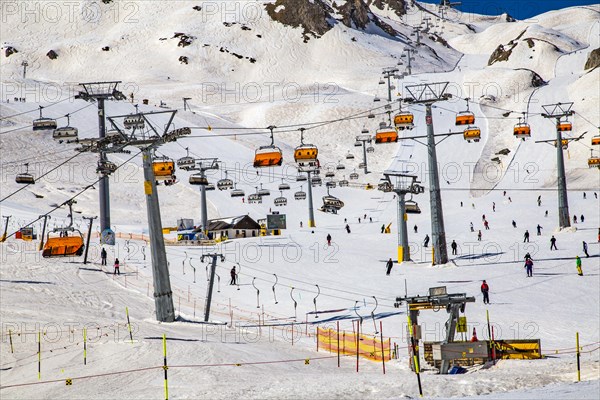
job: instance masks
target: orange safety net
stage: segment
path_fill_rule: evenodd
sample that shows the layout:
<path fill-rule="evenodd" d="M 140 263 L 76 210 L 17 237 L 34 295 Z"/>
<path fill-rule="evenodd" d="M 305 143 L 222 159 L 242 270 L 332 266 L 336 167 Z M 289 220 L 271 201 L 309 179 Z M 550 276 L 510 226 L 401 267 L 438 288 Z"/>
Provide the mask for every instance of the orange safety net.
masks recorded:
<path fill-rule="evenodd" d="M 339 350 L 340 354 L 352 355 L 356 355 L 357 351 L 357 342 L 356 333 L 348 332 L 339 332 L 333 329 L 325 329 L 318 327 L 317 334 L 318 348 L 334 353 L 338 353 L 338 334 L 339 336 Z M 368 336 L 360 333 L 358 343 L 358 351 L 360 356 L 375 361 L 381 361 L 384 355 L 386 361 L 391 360 L 391 339 L 382 342 L 374 336 Z"/>

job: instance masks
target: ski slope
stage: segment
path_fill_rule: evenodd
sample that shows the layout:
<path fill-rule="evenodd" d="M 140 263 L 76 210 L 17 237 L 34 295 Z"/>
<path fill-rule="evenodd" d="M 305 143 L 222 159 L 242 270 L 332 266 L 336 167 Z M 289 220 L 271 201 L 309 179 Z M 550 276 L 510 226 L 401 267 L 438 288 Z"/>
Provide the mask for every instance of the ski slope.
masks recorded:
<path fill-rule="evenodd" d="M 209 219 L 249 214 L 256 220 L 275 210 L 287 214 L 288 228 L 283 235 L 233 240 L 211 247 L 166 246 L 177 321 L 166 325 L 155 320 L 149 247 L 144 241 L 119 239 L 109 250 L 109 267 L 100 266 L 99 245 L 92 240 L 89 265 L 80 259 L 43 259 L 34 244 L 10 238 L 0 245 L 0 311 L 2 330 L 0 353 L 0 394 L 3 398 L 164 398 L 162 334 L 167 336 L 170 398 L 394 398 L 419 396 L 415 378 L 408 366 L 405 310 L 392 307 L 397 296 L 423 294 L 436 285 L 477 298 L 466 309 L 469 337 L 474 327 L 480 340 L 487 338 L 487 311 L 498 339 L 540 338 L 545 360 L 506 360 L 456 376 L 442 376 L 423 362 L 422 382 L 425 398 L 597 398 L 600 373 L 600 245 L 597 236 L 600 219 L 598 170 L 587 169 L 591 138 L 600 124 L 599 70 L 583 71 L 588 52 L 599 46 L 598 7 L 575 7 L 546 13 L 533 20 L 506 23 L 502 19 L 464 14 L 444 26 L 450 49 L 423 39 L 443 60 L 442 64 L 428 50 L 417 53 L 412 74 L 395 83 L 405 98 L 408 85 L 448 81 L 453 98 L 432 108 L 436 133 L 455 131 L 454 116 L 469 104 L 483 133 L 480 143 L 466 143 L 459 134 L 442 141 L 437 149 L 447 240 L 459 243 L 459 250 L 446 265 L 431 266 L 431 251 L 421 245 L 430 228 L 429 192 L 414 197 L 423 212 L 408 219 L 412 261 L 394 265 L 390 276 L 385 276 L 385 262 L 397 254 L 396 201 L 391 193 L 363 189 L 368 182 L 376 186 L 386 169 L 414 173 L 428 190 L 427 148 L 413 139 L 375 146 L 366 176 L 358 167 L 362 150 L 352 145 L 363 126 L 373 133 L 384 116 L 345 120 L 306 130 L 305 142 L 317 144 L 324 167 L 346 166 L 335 174 L 338 181 L 355 170 L 361 175 L 351 187 L 330 190 L 347 204 L 336 216 L 316 211 L 316 228 L 307 228 L 307 204 L 292 197 L 307 182 L 297 182 L 292 153 L 300 138 L 295 128 L 274 136 L 284 153 L 284 166 L 257 172 L 251 165 L 256 147 L 269 143 L 268 135 L 243 135 L 244 130 L 266 132 L 263 128 L 343 119 L 380 106 L 372 98 L 387 96 L 377 82 L 382 67 L 393 65 L 402 51 L 403 42 L 337 25 L 322 38 L 303 43 L 299 31 L 262 17 L 247 23 L 252 31 L 222 25 L 222 15 L 192 14 L 193 1 L 160 4 L 137 2 L 136 24 L 102 18 L 98 23 L 36 23 L 31 18 L 17 29 L 14 17 L 1 27 L 3 39 L 21 52 L 2 60 L 0 124 L 1 199 L 21 188 L 13 180 L 27 162 L 36 178 L 63 163 L 56 171 L 0 203 L 0 215 L 10 217 L 9 234 L 95 183 L 97 155 L 74 152 L 76 144 L 58 144 L 48 131 L 34 132 L 29 128 L 40 104 L 46 116 L 78 127 L 81 138 L 97 137 L 96 105 L 72 98 L 72 82 L 120 78 L 123 87 L 151 101 L 139 111 L 156 111 L 161 100 L 178 110 L 173 127 L 193 126 L 192 136 L 161 146 L 157 153 L 175 159 L 185 156 L 218 157 L 224 166 L 209 176 L 211 183 L 228 175 L 248 196 L 261 184 L 272 191 L 262 204 L 250 205 L 224 191 L 207 192 Z M 121 168 L 110 178 L 112 226 L 116 232 L 148 235 L 141 156 L 133 153 L 108 155 Z M 316 325 L 352 331 L 359 316 L 363 318 L 362 331 L 371 336 L 382 322 L 384 336 L 399 345 L 399 359 L 388 362 L 384 376 L 380 364 L 361 359 L 358 374 L 353 357 L 338 358 L 315 348 Z M 565 151 L 570 213 L 586 219 L 569 229 L 558 231 L 555 147 L 533 141 L 553 138 L 553 123 L 541 117 L 541 105 L 562 101 L 574 101 L 573 137 L 584 136 Z M 189 173 L 177 170 L 178 184 L 158 187 L 163 227 L 175 226 L 178 218 L 200 219 L 200 191 L 187 184 Z M 202 324 L 207 288 L 205 255 L 216 251 L 226 256 L 217 266 L 219 280 L 210 311 L 213 325 Z M 74 225 L 83 231 L 88 227 L 82 217 L 99 215 L 96 185 L 76 197 Z M 521 41 L 508 62 L 487 65 L 491 51 L 521 34 L 537 38 L 533 49 Z M 443 340 L 447 313 L 420 313 L 425 340 Z M 401 19 L 387 9 L 376 14 L 406 36 L 421 17 L 414 11 Z M 535 139 L 516 141 L 511 129 L 525 110 Z M 407 137 L 426 134 L 424 106 L 406 106 L 415 116 L 415 130 L 402 132 Z M 107 115 L 123 115 L 136 111 L 130 102 L 107 102 Z M 581 383 L 575 383 L 575 331 L 583 347 Z M 255 82 L 263 92 L 258 101 L 248 101 L 237 88 Z M 272 205 L 282 179 L 291 185 L 286 207 Z M 172 33 L 182 31 L 197 37 L 191 47 L 178 48 Z M 51 214 L 49 229 L 69 222 L 64 206 Z M 258 58 L 254 65 L 218 51 L 220 47 Z M 306 93 L 293 102 L 281 89 L 288 82 Z M 526 278 L 522 260 L 528 251 L 535 261 L 533 278 Z M 490 284 L 490 306 L 483 305 L 479 289 L 483 278 Z M 36 332 L 44 330 L 39 380 Z M 529 69 L 537 72 L 548 84 L 533 88 Z M 313 189 L 316 209 L 326 193 L 325 185 Z M 30 63 L 28 78 L 22 80 L 20 62 L 25 55 Z M 231 267 L 239 270 L 239 286 L 228 285 Z M 83 365 L 83 326 L 88 331 L 87 364 Z M 499 164 L 489 160 L 505 147 L 511 151 Z M 52 62 L 45 57 L 46 47 L 58 49 L 59 59 Z M 574 257 L 582 256 L 584 277 L 577 276 Z M 121 276 L 112 275 L 113 258 L 121 259 Z M 189 112 L 179 106 L 183 96 L 191 96 Z M 190 55 L 190 66 L 175 62 L 180 55 Z M 125 308 L 131 317 L 133 344 L 126 323 Z M 558 251 L 550 251 L 550 236 L 556 236 Z M 381 234 L 381 227 L 392 223 L 392 234 Z M 582 241 L 588 242 L 590 258 L 583 255 Z M 524 230 L 531 232 L 531 242 L 523 243 Z M 264 89 L 277 81 L 273 96 Z M 26 96 L 27 102 L 13 102 L 13 96 Z M 532 62 L 529 51 L 541 49 Z M 483 228 L 483 213 L 492 229 Z M 327 233 L 333 237 L 332 246 L 326 244 Z M 12 331 L 13 354 L 7 331 Z M 110 44 L 110 53 L 98 50 Z M 348 151 L 357 158 L 345 160 Z"/>

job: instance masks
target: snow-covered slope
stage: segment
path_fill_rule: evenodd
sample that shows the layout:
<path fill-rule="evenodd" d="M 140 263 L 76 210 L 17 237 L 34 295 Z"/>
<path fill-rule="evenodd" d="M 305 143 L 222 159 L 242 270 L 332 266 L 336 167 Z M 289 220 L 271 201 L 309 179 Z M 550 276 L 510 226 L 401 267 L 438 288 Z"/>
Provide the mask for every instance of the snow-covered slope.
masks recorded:
<path fill-rule="evenodd" d="M 44 115 L 78 127 L 82 138 L 97 137 L 97 105 L 73 98 L 74 82 L 118 79 L 125 94 L 133 93 L 141 111 L 156 111 L 161 100 L 178 111 L 173 125 L 193 127 L 192 136 L 160 147 L 158 154 L 177 159 L 186 155 L 220 158 L 224 167 L 208 176 L 212 183 L 228 174 L 249 195 L 261 183 L 272 192 L 263 204 L 250 205 L 221 191 L 208 192 L 209 218 L 245 215 L 262 219 L 274 206 L 282 178 L 291 185 L 286 206 L 279 209 L 289 220 L 283 236 L 241 239 L 210 248 L 167 247 L 178 323 L 155 323 L 149 249 L 144 241 L 119 239 L 108 258 L 120 257 L 124 275 L 115 277 L 98 263 L 99 245 L 91 241 L 91 264 L 83 265 L 80 259 L 42 259 L 34 244 L 10 239 L 0 245 L 0 315 L 2 322 L 0 393 L 1 398 L 150 398 L 163 396 L 162 333 L 169 339 L 169 385 L 172 398 L 392 398 L 417 396 L 416 379 L 408 368 L 405 310 L 392 308 L 396 295 L 425 293 L 429 287 L 446 285 L 448 290 L 478 297 L 467 309 L 469 329 L 485 339 L 488 310 L 498 338 L 541 338 L 545 360 L 506 361 L 460 376 L 440 376 L 427 369 L 422 376 L 426 397 L 593 398 L 599 389 L 600 255 L 596 234 L 600 225 L 598 169 L 587 169 L 591 137 L 598 134 L 600 69 L 583 70 L 589 53 L 600 46 L 599 6 L 575 7 L 550 12 L 527 21 L 507 22 L 508 16 L 490 17 L 447 11 L 447 20 L 435 21 L 440 9 L 430 4 L 406 5 L 402 0 L 348 1 L 306 0 L 330 16 L 309 26 L 330 28 L 316 36 L 283 12 L 294 2 L 272 1 L 281 17 L 274 20 L 260 2 L 81 2 L 54 19 L 47 2 L 30 2 L 39 18 L 21 8 L 3 8 L 0 102 L 0 200 L 20 188 L 13 179 L 26 162 L 36 178 L 63 163 L 57 170 L 0 203 L 1 216 L 11 215 L 9 234 L 81 191 L 74 206 L 76 227 L 84 231 L 87 223 L 81 217 L 98 215 L 97 187 L 85 189 L 96 182 L 96 154 L 76 154 L 76 145 L 53 142 L 49 131 L 33 132 L 30 126 L 40 104 Z M 435 132 L 455 132 L 454 116 L 469 105 L 483 134 L 480 143 L 466 143 L 459 134 L 439 143 L 438 156 L 447 239 L 459 243 L 459 252 L 447 265 L 431 267 L 431 252 L 421 244 L 430 230 L 429 193 L 414 197 L 424 213 L 409 217 L 412 262 L 395 265 L 390 277 L 384 274 L 384 262 L 397 254 L 396 201 L 392 195 L 363 189 L 367 183 L 377 184 L 383 171 L 391 167 L 417 175 L 428 190 L 427 149 L 416 141 L 377 145 L 369 158 L 370 175 L 357 168 L 363 151 L 352 144 L 363 127 L 373 133 L 386 114 L 365 118 L 371 109 L 381 114 L 388 90 L 378 83 L 382 67 L 397 66 L 407 48 L 417 48 L 411 74 L 394 82 L 403 99 L 409 95 L 405 86 L 447 80 L 452 99 L 433 105 Z M 307 201 L 293 201 L 293 193 L 303 188 L 292 162 L 301 127 L 306 127 L 305 141 L 318 145 L 322 164 L 336 170 L 336 181 L 356 170 L 361 175 L 350 187 L 331 190 L 347 204 L 338 215 L 316 212 L 317 228 L 306 228 Z M 383 335 L 400 345 L 399 359 L 386 364 L 386 376 L 378 364 L 362 360 L 358 375 L 352 358 L 326 358 L 314 348 L 314 321 L 351 332 L 358 314 L 364 318 L 363 332 L 375 334 L 371 311 L 383 324 Z M 133 153 L 108 155 L 121 168 L 110 178 L 112 226 L 120 233 L 148 233 L 140 155 Z M 553 122 L 542 117 L 542 104 L 574 102 L 573 130 L 566 137 L 584 136 L 565 151 L 570 213 L 586 219 L 568 230 L 557 231 L 555 147 L 534 141 L 555 138 Z M 177 218 L 200 218 L 198 189 L 187 184 L 188 172 L 177 170 L 178 184 L 158 187 L 163 226 L 175 226 Z M 234 323 L 232 327 L 200 325 L 207 286 L 202 253 L 222 252 L 227 260 L 217 266 L 221 285 L 214 295 L 211 321 Z M 285 155 L 283 167 L 257 171 L 251 166 L 255 148 L 268 142 L 265 126 L 279 126 L 274 139 Z M 446 313 L 421 313 L 425 340 L 442 340 Z M 13 337 L 13 354 L 7 336 L 9 329 L 15 334 L 44 329 L 41 383 L 37 381 L 37 344 L 33 333 Z M 400 133 L 407 137 L 426 134 L 424 106 L 402 105 L 415 114 L 415 130 Z M 515 140 L 511 130 L 525 111 L 534 136 L 530 141 Z M 575 384 L 574 332 L 578 330 L 583 347 L 581 384 Z M 134 113 L 131 101 L 107 102 L 107 116 Z M 583 258 L 584 277 L 576 276 L 574 256 L 582 254 L 582 241 L 588 242 L 590 258 Z M 411 32 L 426 16 L 432 25 L 419 46 Z M 98 334 L 89 342 L 87 365 L 82 366 L 82 327 Z M 526 251 L 535 259 L 534 278 L 526 278 L 521 262 Z M 482 278 L 490 283 L 492 305 L 482 305 L 479 289 Z M 48 227 L 64 225 L 68 214 L 64 207 L 53 212 Z M 499 46 L 514 47 L 505 61 L 488 62 Z M 240 268 L 240 286 L 227 286 L 230 268 Z M 124 307 L 132 316 L 134 343 L 129 343 Z M 317 208 L 326 192 L 325 186 L 314 188 Z M 557 237 L 559 251 L 549 251 L 550 236 Z M 392 234 L 381 234 L 381 226 L 392 223 Z M 531 243 L 522 243 L 525 229 L 532 233 Z M 184 111 L 181 97 L 189 97 L 190 110 Z M 21 63 L 27 59 L 27 79 L 23 79 Z M 333 235 L 333 247 L 325 246 L 325 235 Z M 84 377 L 67 387 L 63 379 Z M 50 49 L 59 55 L 55 61 L 45 55 Z M 256 328 L 259 318 L 272 328 Z M 492 229 L 483 230 L 482 213 Z M 19 51 L 6 57 L 9 45 Z M 482 243 L 475 238 L 482 228 Z"/>

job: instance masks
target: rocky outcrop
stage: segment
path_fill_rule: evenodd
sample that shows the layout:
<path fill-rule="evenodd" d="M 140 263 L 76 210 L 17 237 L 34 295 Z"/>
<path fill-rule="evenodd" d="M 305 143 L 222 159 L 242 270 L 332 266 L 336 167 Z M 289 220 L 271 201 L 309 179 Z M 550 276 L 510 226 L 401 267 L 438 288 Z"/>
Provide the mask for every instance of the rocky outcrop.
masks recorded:
<path fill-rule="evenodd" d="M 197 39 L 194 36 L 179 32 L 176 32 L 173 38 L 179 38 L 178 47 L 186 47 L 192 44 L 194 39 Z"/>
<path fill-rule="evenodd" d="M 288 26 L 303 28 L 303 33 L 304 41 L 307 42 L 311 36 L 317 38 L 323 35 L 330 30 L 333 26 L 331 22 L 333 18 L 331 14 L 333 11 L 330 6 L 321 0 L 278 0 L 274 3 L 266 4 L 265 7 L 268 15 L 274 20 Z"/>
<path fill-rule="evenodd" d="M 380 10 L 384 11 L 386 6 L 387 6 L 394 11 L 397 16 L 401 17 L 406 14 L 406 0 L 372 0 L 372 5 Z"/>
<path fill-rule="evenodd" d="M 375 16 L 370 9 L 371 5 L 383 10 L 387 5 L 399 15 L 404 15 L 404 0 L 342 0 L 331 2 L 331 6 L 324 0 L 278 0 L 274 3 L 268 4 L 265 7 L 268 14 L 272 19 L 285 25 L 302 28 L 305 43 L 312 37 L 319 38 L 331 29 L 338 21 L 350 28 L 364 30 L 372 23 L 389 35 L 394 36 L 399 34 L 392 27 Z"/>
<path fill-rule="evenodd" d="M 512 40 L 505 46 L 501 44 L 497 47 L 491 55 L 488 61 L 488 67 L 497 62 L 507 61 L 511 55 L 512 51 L 517 45 L 518 41 L 524 34 L 527 31 L 525 30 L 520 33 L 518 37 Z M 531 43 L 529 47 L 534 47 Z"/>
<path fill-rule="evenodd" d="M 598 48 L 592 51 L 591 51 L 585 64 L 584 69 L 591 69 L 596 68 L 600 66 L 600 48 Z"/>
<path fill-rule="evenodd" d="M 11 46 L 7 46 L 5 49 L 5 57 L 8 57 L 12 55 L 13 54 L 18 53 L 18 50 L 15 48 Z"/>
<path fill-rule="evenodd" d="M 53 50 L 51 50 L 45 55 L 52 60 L 54 60 L 58 58 L 58 54 Z"/>
<path fill-rule="evenodd" d="M 380 28 L 390 36 L 395 36 L 398 34 L 392 27 L 375 16 L 371 11 L 368 5 L 362 0 L 347 0 L 345 4 L 335 8 L 341 16 L 341 22 L 347 27 L 356 29 L 365 30 L 371 22 Z"/>

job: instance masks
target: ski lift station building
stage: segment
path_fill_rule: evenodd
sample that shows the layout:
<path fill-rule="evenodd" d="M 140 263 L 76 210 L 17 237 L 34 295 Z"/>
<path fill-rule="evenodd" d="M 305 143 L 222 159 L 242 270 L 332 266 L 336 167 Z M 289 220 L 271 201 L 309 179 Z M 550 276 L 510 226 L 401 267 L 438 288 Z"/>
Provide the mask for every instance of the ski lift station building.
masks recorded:
<path fill-rule="evenodd" d="M 230 239 L 253 237 L 259 236 L 261 226 L 247 214 L 242 216 L 221 218 L 208 221 L 208 240 L 224 239 L 226 237 Z M 194 227 L 190 229 L 178 230 L 177 235 L 178 241 L 199 240 L 207 239 L 203 236 L 202 227 Z"/>

